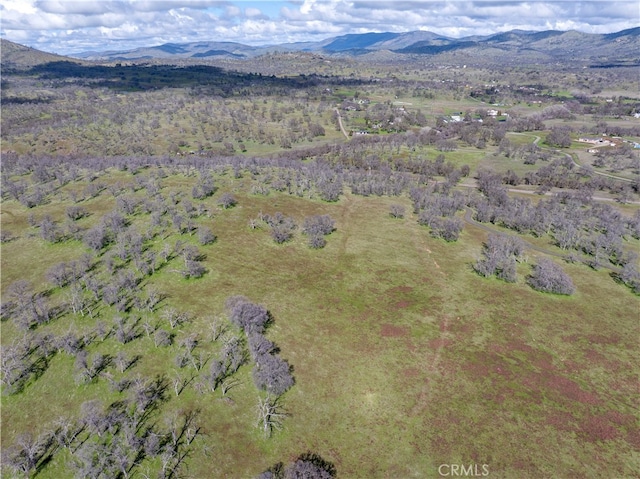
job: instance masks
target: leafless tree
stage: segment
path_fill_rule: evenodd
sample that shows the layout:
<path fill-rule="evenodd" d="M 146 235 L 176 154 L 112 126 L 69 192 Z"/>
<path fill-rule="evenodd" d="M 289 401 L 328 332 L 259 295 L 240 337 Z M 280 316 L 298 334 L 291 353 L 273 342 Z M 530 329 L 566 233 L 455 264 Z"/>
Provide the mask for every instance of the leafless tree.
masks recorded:
<path fill-rule="evenodd" d="M 274 430 L 281 430 L 283 426 L 282 422 L 287 415 L 281 406 L 278 397 L 271 397 L 269 394 L 264 397 L 258 397 L 258 403 L 256 408 L 257 418 L 256 425 L 263 433 L 266 438 L 270 438 Z"/>

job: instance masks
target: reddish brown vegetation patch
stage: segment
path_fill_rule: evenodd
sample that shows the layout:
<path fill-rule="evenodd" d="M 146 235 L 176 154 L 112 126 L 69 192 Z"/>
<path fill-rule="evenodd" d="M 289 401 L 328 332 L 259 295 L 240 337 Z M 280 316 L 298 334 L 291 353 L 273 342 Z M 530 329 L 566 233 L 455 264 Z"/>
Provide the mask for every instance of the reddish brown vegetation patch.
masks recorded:
<path fill-rule="evenodd" d="M 545 423 L 553 427 L 558 430 L 563 431 L 570 432 L 576 430 L 575 423 L 576 425 L 576 419 L 571 413 L 562 411 L 555 411 L 546 417 Z"/>
<path fill-rule="evenodd" d="M 588 341 L 593 344 L 610 345 L 619 343 L 621 339 L 619 336 L 615 335 L 611 336 L 607 336 L 596 334 L 591 335 L 587 336 Z"/>
<path fill-rule="evenodd" d="M 569 379 L 559 375 L 539 373 L 530 373 L 522 381 L 525 386 L 532 390 L 539 390 L 545 388 L 555 392 L 562 398 L 581 403 L 595 405 L 600 404 L 601 400 L 594 394 L 583 390 L 577 383 Z"/>
<path fill-rule="evenodd" d="M 453 344 L 453 340 L 442 338 L 438 338 L 440 339 L 435 339 L 431 340 L 427 343 L 430 348 L 434 349 L 438 349 L 449 346 L 449 345 Z"/>
<path fill-rule="evenodd" d="M 512 375 L 510 371 L 509 363 L 496 354 L 489 352 L 479 352 L 474 354 L 472 360 L 467 362 L 463 366 L 463 371 L 467 372 L 472 379 L 489 376 L 491 374 L 496 374 L 505 377 L 511 377 Z"/>
<path fill-rule="evenodd" d="M 572 344 L 579 341 L 583 336 L 576 334 L 572 334 L 570 335 L 566 335 L 561 337 L 563 341 L 570 343 L 572 343 Z"/>
<path fill-rule="evenodd" d="M 410 378 L 412 378 L 417 377 L 420 373 L 420 371 L 418 369 L 414 368 L 407 368 L 403 370 L 402 371 L 403 376 Z"/>
<path fill-rule="evenodd" d="M 416 346 L 412 340 L 408 339 L 406 341 L 406 347 L 409 351 L 414 352 L 417 350 Z"/>
<path fill-rule="evenodd" d="M 635 428 L 627 431 L 626 441 L 633 447 L 638 450 L 640 450 L 640 429 Z"/>
<path fill-rule="evenodd" d="M 619 426 L 626 427 L 634 427 L 636 420 L 633 415 L 620 413 L 619 411 L 608 411 L 602 416 L 607 420 Z"/>
<path fill-rule="evenodd" d="M 387 292 L 395 294 L 400 293 L 407 293 L 412 292 L 414 288 L 409 286 L 399 286 L 392 288 Z"/>
<path fill-rule="evenodd" d="M 581 423 L 580 428 L 579 435 L 588 441 L 593 442 L 609 440 L 613 440 L 620 436 L 619 431 L 607 420 L 606 416 L 601 415 L 597 416 L 593 416 L 588 418 Z"/>
<path fill-rule="evenodd" d="M 476 325 L 470 322 L 463 322 L 457 318 L 456 320 L 451 322 L 450 326 L 450 330 L 453 332 L 458 333 L 462 335 L 468 335 L 472 333 L 477 329 Z"/>
<path fill-rule="evenodd" d="M 397 309 L 403 309 L 408 307 L 411 306 L 412 303 L 409 301 L 400 301 L 396 303 L 395 302 L 394 308 Z"/>
<path fill-rule="evenodd" d="M 548 383 L 549 388 L 554 390 L 571 400 L 587 404 L 595 405 L 601 403 L 601 401 L 595 394 L 582 390 L 578 384 L 571 380 L 561 376 L 554 375 L 549 378 Z"/>
<path fill-rule="evenodd" d="M 601 362 L 606 359 L 603 355 L 596 351 L 592 349 L 585 351 L 585 359 L 587 359 L 590 363 L 597 362 Z"/>
<path fill-rule="evenodd" d="M 402 326 L 398 326 L 386 323 L 382 325 L 381 332 L 381 337 L 401 337 L 409 335 L 409 328 Z"/>
<path fill-rule="evenodd" d="M 487 393 L 483 394 L 483 398 L 487 403 L 498 404 L 498 405 L 502 404 L 505 400 L 507 396 L 506 393 L 502 392 L 497 392 L 493 393 Z"/>
<path fill-rule="evenodd" d="M 535 349 L 528 345 L 523 341 L 519 339 L 514 339 L 506 344 L 506 349 L 509 351 L 520 351 L 528 355 L 535 355 L 539 353 Z M 520 329 L 514 330 L 514 335 L 520 335 Z"/>

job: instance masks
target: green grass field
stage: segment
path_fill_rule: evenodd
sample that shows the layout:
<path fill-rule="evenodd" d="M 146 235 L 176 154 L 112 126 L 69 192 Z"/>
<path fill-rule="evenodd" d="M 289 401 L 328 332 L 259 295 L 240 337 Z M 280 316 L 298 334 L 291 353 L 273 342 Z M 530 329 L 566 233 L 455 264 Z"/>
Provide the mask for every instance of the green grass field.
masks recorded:
<path fill-rule="evenodd" d="M 267 307 L 275 321 L 266 333 L 293 367 L 296 385 L 281 398 L 287 413 L 283 429 L 266 440 L 255 426 L 255 408 L 258 396 L 247 364 L 236 374 L 241 383 L 228 393 L 232 401 L 222 401 L 220 391 L 199 393 L 190 385 L 177 397 L 171 388 L 155 419 L 161 424 L 172 412 L 199 408 L 201 430 L 183 470 L 187 477 L 251 478 L 278 461 L 288 462 L 309 449 L 335 464 L 340 478 L 437 478 L 440 464 L 486 464 L 491 478 L 588 477 L 639 477 L 640 471 L 637 389 L 640 298 L 612 279 L 606 270 L 594 271 L 580 264 L 562 264 L 578 289 L 571 298 L 534 292 L 523 280 L 530 270 L 529 264 L 519 264 L 519 281 L 513 285 L 476 275 L 472 269 L 487 233 L 468 224 L 456 244 L 433 239 L 411 214 L 400 220 L 388 215 L 391 203 L 402 203 L 411 211 L 408 198 L 365 198 L 347 194 L 334 204 L 275 193 L 265 196 L 250 195 L 252 179 L 215 178 L 220 192 L 204 201 L 214 216 L 197 218 L 197 223 L 210 226 L 218 238 L 214 244 L 200 247 L 208 273 L 200 279 L 184 280 L 168 266 L 145 281 L 167 294 L 159 311 L 171 307 L 190 312 L 195 319 L 176 332 L 176 341 L 195 332 L 202 339 L 196 350 L 215 355 L 221 345 L 207 340 L 210 318 L 224 315 L 225 298 L 239 293 Z M 58 352 L 43 375 L 21 393 L 2 397 L 2 444 L 11 444 L 21 431 L 43 432 L 60 415 L 78 416 L 81 402 L 98 398 L 108 402 L 124 397 L 110 390 L 105 380 L 78 386 L 73 381 L 73 358 Z M 2 292 L 17 279 L 29 279 L 39 291 L 48 287 L 43 275 L 52 264 L 78 256 L 87 249 L 79 241 L 51 245 L 34 236 L 25 218 L 31 212 L 11 200 L 2 204 L 2 226 L 20 238 L 2 245 Z M 275 245 L 266 229 L 251 230 L 247 223 L 261 213 L 273 214 L 279 210 L 299 223 L 312 214 L 329 214 L 337 224 L 324 249 L 311 250 L 299 230 L 291 242 Z M 115 355 L 119 351 L 142 356 L 128 374 L 188 376 L 172 363 L 179 346 L 158 348 L 145 336 L 123 345 L 111 338 L 91 345 L 89 351 Z M 60 334 L 69 330 L 90 330 L 97 320 L 68 314 L 37 330 Z M 68 451 L 62 451 L 36 476 L 46 478 L 70 477 Z M 84 205 L 93 215 L 81 221 L 88 227 L 113 206 L 113 200 L 106 192 Z M 40 218 L 45 213 L 59 219 L 68 203 L 58 200 L 32 211 Z M 194 178 L 172 177 L 163 180 L 163 195 L 172 189 L 187 191 Z M 215 206 L 219 194 L 233 190 L 239 205 L 226 211 Z M 22 334 L 11 322 L 2 322 L 3 347 Z M 154 473 L 159 467 L 158 459 L 144 460 L 138 471 Z M 174 235 L 151 240 L 152 249 L 179 238 Z M 132 220 L 143 230 L 149 217 L 137 214 Z M 99 313 L 110 319 L 114 310 L 103 306 Z M 64 292 L 53 290 L 52 300 L 61 299 Z"/>

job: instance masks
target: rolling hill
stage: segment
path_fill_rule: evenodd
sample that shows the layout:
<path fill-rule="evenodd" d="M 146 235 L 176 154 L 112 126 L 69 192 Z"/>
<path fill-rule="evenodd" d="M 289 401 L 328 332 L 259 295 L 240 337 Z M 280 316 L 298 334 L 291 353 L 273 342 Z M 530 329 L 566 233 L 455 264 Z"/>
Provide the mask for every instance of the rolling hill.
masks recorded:
<path fill-rule="evenodd" d="M 2 69 L 6 71 L 8 69 L 26 69 L 38 65 L 51 62 L 67 61 L 71 58 L 50 53 L 45 52 L 3 39 L 0 39 L 0 52 Z M 81 63 L 78 59 L 76 62 Z"/>

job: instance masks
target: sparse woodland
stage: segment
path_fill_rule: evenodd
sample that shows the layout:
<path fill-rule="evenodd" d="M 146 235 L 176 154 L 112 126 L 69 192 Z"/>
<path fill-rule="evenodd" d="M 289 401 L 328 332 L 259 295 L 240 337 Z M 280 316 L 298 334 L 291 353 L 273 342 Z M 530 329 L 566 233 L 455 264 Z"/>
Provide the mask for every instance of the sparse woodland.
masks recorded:
<path fill-rule="evenodd" d="M 525 67 L 459 68 L 418 62 L 412 67 L 335 59 L 333 65 L 302 53 L 284 76 L 278 68 L 292 57 L 275 54 L 255 61 L 180 67 L 152 65 L 82 67 L 64 63 L 2 73 L 2 468 L 7 477 L 343 477 L 430 476 L 434 464 L 459 456 L 488 462 L 498 478 L 549 474 L 543 455 L 573 454 L 559 474 L 575 471 L 594 453 L 602 459 L 593 474 L 631 477 L 640 472 L 632 381 L 640 287 L 640 159 L 631 143 L 640 141 L 640 122 L 627 119 L 640 110 L 640 99 L 618 95 L 610 102 L 597 95 L 604 89 L 633 83 L 629 69 L 524 72 Z M 577 137 L 604 134 L 631 142 L 587 156 Z M 544 442 L 534 459 L 522 459 L 501 441 L 511 434 L 517 441 Z M 526 410 L 532 436 L 525 438 L 508 416 L 495 410 Z M 339 128 L 338 115 L 350 134 L 345 138 Z M 520 377 L 521 392 L 510 391 Z M 480 411 L 469 416 L 468 402 Z"/>

